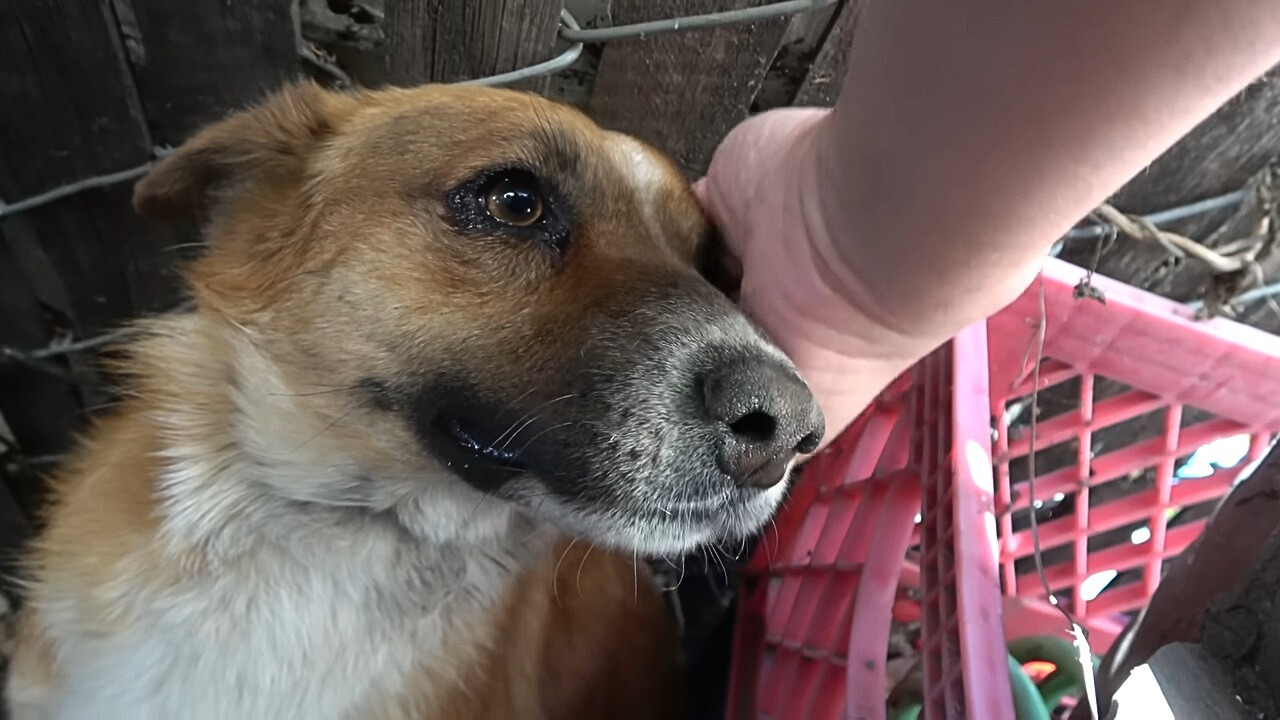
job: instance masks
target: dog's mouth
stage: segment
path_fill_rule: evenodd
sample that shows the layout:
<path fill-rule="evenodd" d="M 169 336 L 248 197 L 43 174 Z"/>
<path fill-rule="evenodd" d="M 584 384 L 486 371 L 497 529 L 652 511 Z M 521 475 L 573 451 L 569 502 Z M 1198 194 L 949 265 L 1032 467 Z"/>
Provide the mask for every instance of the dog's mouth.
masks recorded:
<path fill-rule="evenodd" d="M 434 414 L 423 414 L 417 429 L 428 450 L 450 473 L 477 490 L 506 499 L 569 532 L 603 543 L 648 553 L 668 554 L 682 552 L 712 538 L 746 536 L 765 520 L 776 506 L 776 493 L 752 488 L 729 488 L 709 458 L 692 466 L 687 463 L 678 470 L 694 474 L 678 487 L 655 480 L 662 468 L 643 466 L 619 453 L 614 461 L 601 466 L 599 458 L 584 458 L 575 449 L 591 441 L 575 437 L 570 439 L 554 430 L 567 425 L 564 416 L 529 419 L 529 415 L 470 396 L 440 404 Z M 643 493 L 636 489 L 647 482 L 653 486 Z M 705 464 L 704 473 L 695 469 Z"/>
<path fill-rule="evenodd" d="M 515 504 L 532 516 L 592 541 L 643 552 L 665 554 L 682 552 L 708 539 L 745 537 L 768 519 L 781 497 L 776 487 L 737 486 L 717 468 L 709 441 L 696 434 L 670 435 L 645 424 L 629 425 L 591 412 L 595 408 L 558 403 L 553 412 L 537 397 L 522 405 L 495 402 L 478 393 L 451 388 L 422 392 L 413 420 L 422 447 L 451 475 L 479 491 Z"/>
<path fill-rule="evenodd" d="M 501 436 L 492 440 L 484 439 L 489 435 L 474 422 L 464 417 L 456 416 L 438 416 L 437 421 L 440 430 L 450 436 L 461 450 L 474 456 L 476 460 L 486 462 L 512 470 L 523 470 L 527 469 L 519 453 L 507 447 L 508 443 L 503 443 Z"/>
<path fill-rule="evenodd" d="M 480 491 L 495 492 L 514 477 L 529 470 L 524 454 L 522 439 L 514 436 L 515 427 L 491 427 L 474 419 L 471 415 L 446 411 L 435 415 L 430 422 L 425 439 L 432 451 L 447 468 Z"/>

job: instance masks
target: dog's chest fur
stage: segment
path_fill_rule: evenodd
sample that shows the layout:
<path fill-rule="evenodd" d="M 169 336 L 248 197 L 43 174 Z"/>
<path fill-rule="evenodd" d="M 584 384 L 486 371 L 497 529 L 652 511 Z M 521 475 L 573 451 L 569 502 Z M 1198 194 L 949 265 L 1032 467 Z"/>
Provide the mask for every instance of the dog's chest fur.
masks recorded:
<path fill-rule="evenodd" d="M 63 688 L 51 717 L 152 719 L 189 718 L 300 719 L 394 717 L 397 697 L 416 712 L 450 690 L 491 642 L 493 611 L 513 582 L 513 569 L 526 551 L 497 537 L 485 546 L 456 543 L 425 543 L 388 519 L 335 510 L 310 516 L 294 511 L 272 518 L 254 517 L 252 523 L 277 522 L 252 550 L 218 562 L 159 593 L 145 588 L 130 597 L 128 613 L 113 632 L 99 632 L 97 625 L 109 621 L 99 609 L 88 610 L 74 592 L 59 598 L 55 589 L 41 599 L 40 608 L 52 644 L 76 649 L 60 658 Z M 109 601 L 117 589 L 106 587 L 100 599 Z M 121 596 L 129 583 L 121 577 Z"/>
<path fill-rule="evenodd" d="M 363 718 L 361 699 L 402 695 L 413 691 L 400 686 L 407 678 L 433 674 L 447 687 L 451 666 L 467 667 L 465 655 L 477 636 L 486 640 L 485 613 L 506 585 L 507 570 L 495 559 L 455 549 L 433 548 L 430 559 L 412 556 L 398 539 L 365 535 L 354 542 L 335 537 L 319 539 L 302 555 L 279 548 L 262 548 L 253 558 L 221 575 L 206 577 L 143 604 L 129 631 L 98 637 L 90 630 L 70 640 L 77 651 L 63 659 L 65 682 L 73 689 L 56 717 L 129 718 L 139 720 L 178 718 Z M 51 619 L 55 628 L 76 628 L 81 624 Z M 438 668 L 422 665 L 436 659 Z"/>

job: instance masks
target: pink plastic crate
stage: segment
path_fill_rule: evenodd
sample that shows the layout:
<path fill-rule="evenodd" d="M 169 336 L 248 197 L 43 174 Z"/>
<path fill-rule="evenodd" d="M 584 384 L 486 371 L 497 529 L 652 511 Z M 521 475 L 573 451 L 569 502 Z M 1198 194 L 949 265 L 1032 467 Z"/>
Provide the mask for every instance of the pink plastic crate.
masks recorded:
<path fill-rule="evenodd" d="M 739 611 L 727 714 L 730 719 L 885 718 L 885 661 L 894 604 L 905 590 L 921 600 L 924 718 L 1011 720 L 1013 714 L 1007 670 L 1006 637 L 1062 632 L 1064 625 L 1030 563 L 1033 543 L 1025 526 L 1032 502 L 1027 481 L 1028 409 L 1040 336 L 1041 294 L 1038 282 L 999 315 L 965 331 L 899 378 L 830 448 L 809 462 L 774 527 L 765 533 L 746 570 Z M 1043 270 L 1044 327 L 1040 390 L 1070 384 L 1041 407 L 1036 426 L 1036 493 L 1047 578 L 1056 597 L 1089 628 L 1095 653 L 1105 652 L 1131 611 L 1144 604 L 1159 580 L 1162 564 L 1197 537 L 1204 518 L 1171 525 L 1174 509 L 1202 510 L 1224 495 L 1245 467 L 1264 454 L 1280 422 L 1280 338 L 1225 320 L 1197 322 L 1186 307 L 1111 280 L 1094 277 L 1107 302 L 1075 299 L 1073 289 L 1085 271 L 1052 259 Z M 1198 477 L 1179 479 L 1178 470 L 1196 448 L 1227 437 L 1248 445 L 1239 463 Z M 1089 577 L 1115 570 L 1111 585 L 1092 598 Z M 1123 422 L 1139 441 L 1125 446 L 1107 446 Z"/>

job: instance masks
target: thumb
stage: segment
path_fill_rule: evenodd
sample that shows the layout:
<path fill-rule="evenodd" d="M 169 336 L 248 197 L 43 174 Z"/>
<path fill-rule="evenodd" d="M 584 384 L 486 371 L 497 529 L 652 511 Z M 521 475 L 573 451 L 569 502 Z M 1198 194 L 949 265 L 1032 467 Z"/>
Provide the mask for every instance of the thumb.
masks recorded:
<path fill-rule="evenodd" d="M 691 187 L 692 191 L 711 223 L 717 226 L 721 225 L 722 218 L 721 214 L 712 199 L 712 194 L 709 187 L 710 179 L 707 175 L 694 182 Z"/>

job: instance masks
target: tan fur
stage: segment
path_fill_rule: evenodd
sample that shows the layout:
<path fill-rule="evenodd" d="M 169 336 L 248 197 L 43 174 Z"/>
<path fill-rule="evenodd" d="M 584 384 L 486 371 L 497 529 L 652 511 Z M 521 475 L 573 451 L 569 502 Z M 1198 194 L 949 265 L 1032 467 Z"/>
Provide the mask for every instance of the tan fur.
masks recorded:
<path fill-rule="evenodd" d="M 333 621 L 369 642 L 350 648 L 351 663 L 388 663 L 335 718 L 663 718 L 679 716 L 681 690 L 677 643 L 653 581 L 631 555 L 576 542 L 450 480 L 402 423 L 365 405 L 352 391 L 364 376 L 413 377 L 423 368 L 478 375 L 492 392 L 513 397 L 577 355 L 578 346 L 545 342 L 553 334 L 585 326 L 587 307 L 693 265 L 705 224 L 685 183 L 666 160 L 639 145 L 602 131 L 576 112 L 517 93 L 438 87 L 339 95 L 301 84 L 203 131 L 139 183 L 138 210 L 157 218 L 200 214 L 207 223 L 208 251 L 187 272 L 196 310 L 146 322 L 123 364 L 129 390 L 123 403 L 92 430 L 77 457 L 57 476 L 47 527 L 29 556 L 29 598 L 21 619 L 9 693 L 16 719 L 93 716 L 93 708 L 52 710 L 100 679 L 119 682 L 110 663 L 83 665 L 84 654 L 153 646 L 162 663 L 194 663 L 178 677 L 219 679 L 195 657 L 164 655 L 161 618 L 195 613 L 191 632 L 223 662 L 236 660 L 244 623 L 263 622 L 251 598 L 283 587 L 299 594 L 309 568 L 332 562 L 319 587 L 369 601 Z M 441 225 L 438 193 L 493 161 L 538 152 L 526 147 L 529 127 L 545 127 L 584 148 L 589 162 L 562 183 L 592 188 L 572 262 L 551 277 L 508 247 L 477 248 Z M 460 554 L 476 596 L 443 594 L 440 627 L 400 616 L 414 595 L 394 581 L 431 568 L 404 555 L 417 543 L 495 546 L 494 557 Z M 376 488 L 358 487 L 360 514 L 331 502 L 345 478 L 377 478 Z M 649 185 L 638 192 L 624 164 L 645 155 Z M 438 644 L 412 659 L 415 634 Z M 140 673 L 170 671 L 139 655 Z M 200 598 L 226 598 L 204 610 Z M 319 652 L 344 653 L 321 642 Z"/>

